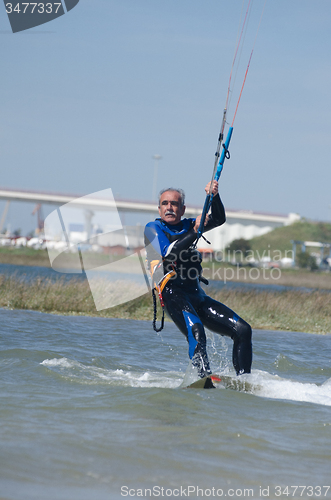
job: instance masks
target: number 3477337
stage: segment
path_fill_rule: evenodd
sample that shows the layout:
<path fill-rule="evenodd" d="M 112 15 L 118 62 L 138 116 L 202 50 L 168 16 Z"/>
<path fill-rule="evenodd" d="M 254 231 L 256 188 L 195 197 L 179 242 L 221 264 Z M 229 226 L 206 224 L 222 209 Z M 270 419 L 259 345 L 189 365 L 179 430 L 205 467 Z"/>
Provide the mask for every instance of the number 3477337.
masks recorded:
<path fill-rule="evenodd" d="M 60 3 L 45 3 L 19 2 L 14 4 L 12 3 L 6 3 L 6 10 L 7 14 L 15 13 L 32 14 L 37 14 L 37 13 L 41 14 L 46 13 L 50 14 L 53 13 L 57 14 L 59 9 L 63 5 Z"/>

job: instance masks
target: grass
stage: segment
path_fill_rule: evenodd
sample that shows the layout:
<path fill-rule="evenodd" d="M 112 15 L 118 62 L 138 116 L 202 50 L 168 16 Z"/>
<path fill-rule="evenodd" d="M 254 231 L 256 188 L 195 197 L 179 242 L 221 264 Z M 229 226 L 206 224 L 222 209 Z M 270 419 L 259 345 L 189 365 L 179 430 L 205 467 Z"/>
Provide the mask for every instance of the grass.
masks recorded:
<path fill-rule="evenodd" d="M 224 289 L 220 291 L 210 290 L 209 294 L 235 311 L 256 329 L 286 330 L 313 333 L 331 333 L 331 294 L 323 292 L 323 289 L 331 289 L 331 274 L 326 272 L 290 269 L 286 270 L 282 269 L 280 276 L 278 270 L 239 268 L 223 262 L 204 262 L 204 273 L 207 278 L 248 283 L 262 283 L 270 285 L 289 285 L 297 287 L 306 287 L 318 289 L 309 293 L 297 290 L 280 292 Z M 151 295 L 147 295 L 113 308 L 96 311 L 94 301 L 87 281 L 75 280 L 66 281 L 60 278 L 58 281 L 37 279 L 28 283 L 21 280 L 17 276 L 5 277 L 0 275 L 0 307 L 12 309 L 25 309 L 56 314 L 71 315 L 84 315 L 102 317 L 123 318 L 152 321 L 153 312 Z M 279 228 L 260 238 L 261 248 L 266 248 L 267 241 L 262 238 L 268 238 L 269 245 L 274 246 L 271 240 L 275 234 L 278 248 L 291 239 L 331 240 L 331 224 L 313 224 L 305 222 L 299 222 L 291 226 Z M 0 248 L 0 263 L 7 263 L 19 265 L 40 265 L 50 267 L 47 250 Z M 94 265 L 101 265 L 111 260 L 109 255 L 96 255 Z M 121 285 L 116 284 L 115 294 Z M 287 234 L 291 227 L 291 235 Z"/>
<path fill-rule="evenodd" d="M 51 267 L 49 256 L 47 250 L 37 250 L 33 248 L 24 247 L 20 248 L 10 247 L 0 247 L 0 263 L 17 265 Z M 77 259 L 76 254 L 66 253 L 54 260 L 58 268 L 73 268 L 77 267 Z M 114 256 L 110 256 L 106 254 L 93 253 L 88 255 L 89 267 L 94 267 L 101 266 L 108 263 L 112 260 L 114 260 Z"/>
<path fill-rule="evenodd" d="M 208 279 L 249 283 L 255 283 L 273 285 L 282 285 L 326 289 L 331 289 L 331 273 L 323 271 L 316 271 L 312 272 L 302 269 L 282 269 L 280 274 L 277 270 L 242 268 L 238 268 L 226 262 L 208 261 L 203 262 L 204 274 Z M 0 247 L 0 263 L 18 265 L 51 267 L 47 251 L 28 248 Z M 104 265 L 114 260 L 114 256 L 103 254 L 93 254 L 89 256 L 89 266 L 91 268 Z M 61 267 L 66 267 L 75 268 L 75 256 L 71 254 L 66 254 L 65 261 Z M 275 229 L 270 235 L 279 230 L 288 229 L 286 227 Z M 266 235 L 260 238 L 266 238 L 268 235 Z M 125 266 L 129 265 L 125 260 Z M 138 261 L 137 262 L 140 270 L 140 265 Z"/>
<path fill-rule="evenodd" d="M 203 268 L 204 270 L 203 275 L 208 279 L 220 280 L 226 282 L 233 282 L 250 283 L 270 285 L 275 285 L 312 288 L 325 289 L 331 289 L 331 272 L 318 270 L 313 272 L 305 269 L 298 269 L 294 268 L 284 269 L 273 269 L 253 268 L 248 266 L 242 267 L 234 266 L 226 262 L 214 262 L 203 261 Z"/>
<path fill-rule="evenodd" d="M 0 307 L 12 309 L 23 309 L 58 314 L 83 315 L 104 317 L 149 319 L 150 303 L 147 296 L 116 307 L 99 312 L 96 309 L 92 295 L 87 281 L 71 279 L 68 283 L 62 277 L 56 281 L 38 278 L 30 282 L 26 282 L 15 277 L 6 277 L 0 274 Z"/>
<path fill-rule="evenodd" d="M 285 330 L 324 334 L 331 333 L 331 294 L 317 290 L 310 293 L 298 291 L 272 292 L 261 292 L 241 290 L 228 290 L 214 291 L 210 289 L 210 295 L 228 306 L 247 321 L 256 329 Z M 66 282 L 62 279 L 55 281 L 38 279 L 28 283 L 13 277 L 0 276 L 0 307 L 12 309 L 25 309 L 56 314 L 71 315 L 83 315 L 99 317 L 122 318 L 152 321 L 153 313 L 152 300 L 149 294 L 116 307 L 97 312 L 87 281 L 73 280 Z"/>
<path fill-rule="evenodd" d="M 310 333 L 327 334 L 331 334 L 331 294 L 328 292 L 324 292 L 316 290 L 308 293 L 300 291 L 264 292 L 246 291 L 247 290 L 237 291 L 230 290 L 215 293 L 214 297 L 227 305 L 234 310 L 249 323 L 253 328 L 260 329 L 297 331 Z"/>
<path fill-rule="evenodd" d="M 269 251 L 271 256 L 272 257 L 280 251 L 284 257 L 286 251 L 292 250 L 292 245 L 291 240 L 325 242 L 331 242 L 331 224 L 323 222 L 313 222 L 302 220 L 293 224 L 276 228 L 268 233 L 264 235 L 250 239 L 250 244 L 253 251 L 262 255 L 264 251 L 267 256 Z M 316 252 L 316 248 L 310 250 Z M 288 252 L 287 256 L 290 256 Z"/>
<path fill-rule="evenodd" d="M 0 247 L 0 263 L 6 264 L 34 266 L 51 267 L 48 255 L 47 250 L 36 250 L 32 248 Z"/>

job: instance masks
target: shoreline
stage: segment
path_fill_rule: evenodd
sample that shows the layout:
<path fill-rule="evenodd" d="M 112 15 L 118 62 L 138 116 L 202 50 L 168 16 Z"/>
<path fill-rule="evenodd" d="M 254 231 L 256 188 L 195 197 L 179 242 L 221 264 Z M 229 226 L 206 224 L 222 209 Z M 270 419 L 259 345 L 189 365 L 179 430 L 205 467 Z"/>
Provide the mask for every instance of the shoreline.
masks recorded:
<path fill-rule="evenodd" d="M 212 281 L 225 283 L 229 282 L 234 283 L 265 285 L 274 286 L 272 285 L 281 286 L 327 290 L 331 290 L 331 273 L 324 271 L 316 271 L 312 272 L 304 269 L 272 269 L 252 267 L 236 266 L 229 263 L 210 262 L 202 261 L 204 277 Z M 21 266 L 34 266 L 52 269 L 48 255 L 47 250 L 19 249 L 0 248 L 0 264 L 7 264 Z M 101 266 L 111 262 L 109 255 L 103 254 L 97 254 L 92 256 L 89 263 L 89 268 Z M 63 268 L 75 269 L 74 262 L 70 264 L 70 254 L 67 264 Z M 130 271 L 135 274 L 137 268 L 134 264 Z M 129 272 L 127 268 L 128 263 L 126 261 L 123 271 Z M 137 270 L 140 272 L 140 262 Z"/>
<path fill-rule="evenodd" d="M 251 325 L 253 329 L 263 329 L 267 330 L 327 334 L 331 334 L 331 294 L 316 290 L 310 292 L 295 290 L 271 291 L 267 290 L 223 289 L 219 290 L 211 289 L 207 294 L 225 304 Z M 53 314 L 110 318 L 117 318 L 152 321 L 153 317 L 153 307 L 151 294 L 146 294 L 136 299 L 114 307 L 97 312 L 94 301 L 87 281 L 73 279 L 67 282 L 61 278 L 55 281 L 37 278 L 29 282 L 25 282 L 15 277 L 0 275 L 0 307 L 5 309 L 20 310 L 30 310 Z M 130 283 L 117 281 L 113 284 L 115 290 L 120 286 L 130 287 Z M 161 308 L 158 302 L 158 325 L 161 315 Z"/>

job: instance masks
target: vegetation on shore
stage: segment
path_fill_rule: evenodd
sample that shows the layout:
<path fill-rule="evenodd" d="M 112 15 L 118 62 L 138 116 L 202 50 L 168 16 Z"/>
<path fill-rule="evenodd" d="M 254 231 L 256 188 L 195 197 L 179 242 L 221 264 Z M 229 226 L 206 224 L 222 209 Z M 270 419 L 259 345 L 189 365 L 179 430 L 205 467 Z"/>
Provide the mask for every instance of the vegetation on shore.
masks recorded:
<path fill-rule="evenodd" d="M 38 266 L 52 268 L 48 253 L 46 249 L 37 249 L 25 247 L 18 248 L 12 247 L 0 247 L 0 263 L 3 264 L 22 265 L 29 266 Z M 116 259 L 116 257 L 101 253 L 91 253 L 89 256 L 89 266 L 94 267 L 101 266 L 108 263 L 112 260 Z M 58 268 L 70 268 L 72 269 L 77 267 L 77 259 L 76 254 L 66 253 L 64 259 L 61 259 L 61 254 L 59 261 L 55 260 Z"/>
<path fill-rule="evenodd" d="M 324 222 L 312 222 L 304 219 L 290 225 L 278 227 L 262 236 L 252 238 L 249 242 L 252 250 L 261 255 L 265 252 L 269 251 L 272 257 L 274 252 L 281 252 L 284 257 L 289 256 L 288 252 L 292 250 L 292 240 L 302 241 L 331 242 L 331 224 Z"/>
<path fill-rule="evenodd" d="M 296 287 L 303 287 L 315 289 L 331 289 L 331 272 L 319 270 L 312 272 L 305 269 L 298 269 L 294 268 L 284 269 L 262 268 L 235 265 L 225 262 L 209 262 L 205 261 L 203 264 L 203 275 L 210 280 L 218 280 L 227 283 L 231 282 L 257 284 Z"/>
<path fill-rule="evenodd" d="M 214 260 L 212 261 L 207 260 L 203 262 L 204 274 L 207 279 L 212 280 L 219 280 L 225 282 L 236 282 L 260 284 L 289 286 L 325 289 L 331 289 L 331 274 L 324 271 L 319 271 L 311 272 L 305 269 L 281 269 L 281 271 L 270 269 L 254 268 L 234 266 L 227 262 Z M 0 247 L 0 264 L 4 264 L 51 267 L 48 255 L 47 250 L 37 250 L 30 248 L 24 248 Z M 94 254 L 89 259 L 91 266 L 101 266 L 110 262 L 115 257 L 104 254 Z M 70 255 L 66 255 L 67 266 L 74 268 L 75 264 L 73 259 L 71 263 L 70 257 L 75 257 Z M 270 235 L 275 231 L 287 228 L 276 228 Z M 259 238 L 266 238 L 266 235 Z"/>
<path fill-rule="evenodd" d="M 51 267 L 48 255 L 47 250 L 37 250 L 33 248 L 0 247 L 0 263 L 2 264 L 25 265 L 30 266 L 34 266 Z"/>
<path fill-rule="evenodd" d="M 210 295 L 233 309 L 256 329 L 284 330 L 323 334 L 331 333 L 331 294 L 327 292 L 315 291 L 309 293 L 300 291 L 284 291 L 280 292 L 268 291 L 258 292 L 254 290 L 240 290 L 226 289 L 219 291 L 211 289 Z M 116 307 L 97 312 L 88 283 L 84 280 L 74 280 L 66 281 L 62 279 L 55 281 L 37 279 L 31 282 L 27 282 L 11 277 L 0 276 L 0 307 L 12 309 L 25 309 L 56 314 L 73 315 L 84 315 L 100 317 L 121 318 L 152 321 L 153 316 L 152 297 L 148 294 Z"/>
<path fill-rule="evenodd" d="M 203 262 L 205 278 L 227 282 L 239 282 L 271 285 L 267 291 L 230 289 L 226 287 L 220 291 L 213 290 L 210 286 L 209 295 L 226 304 L 251 324 L 253 328 L 260 329 L 299 331 L 311 333 L 331 333 L 331 293 L 322 291 L 331 288 L 331 273 L 318 270 L 311 272 L 306 269 L 269 269 L 234 266 L 222 259 Z M 152 321 L 153 311 L 151 295 L 145 295 L 137 299 L 112 308 L 97 312 L 87 280 L 66 280 L 60 277 L 57 281 L 36 279 L 29 282 L 21 280 L 15 276 L 7 277 L 0 275 L 0 307 L 15 309 L 26 309 L 56 314 L 81 315 L 104 317 L 123 318 Z M 305 240 L 326 242 L 331 241 L 331 224 L 300 221 L 290 226 L 280 227 L 264 235 L 250 240 L 251 249 L 261 256 L 267 253 L 288 251 L 292 249 L 291 240 Z M 0 251 L 0 263 L 9 264 L 51 267 L 47 251 L 28 248 L 2 247 Z M 111 256 L 103 254 L 96 254 L 91 257 L 93 266 L 102 265 L 110 261 Z M 309 292 L 297 290 L 278 291 L 272 285 L 282 285 L 315 289 Z M 69 254 L 68 265 L 72 265 Z"/>

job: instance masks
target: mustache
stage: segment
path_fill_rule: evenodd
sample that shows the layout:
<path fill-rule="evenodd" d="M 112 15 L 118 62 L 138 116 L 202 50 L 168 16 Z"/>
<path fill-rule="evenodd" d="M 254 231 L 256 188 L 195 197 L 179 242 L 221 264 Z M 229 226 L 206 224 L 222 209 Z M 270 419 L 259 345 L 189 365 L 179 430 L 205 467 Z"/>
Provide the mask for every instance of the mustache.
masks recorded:
<path fill-rule="evenodd" d="M 165 213 L 165 217 L 167 215 L 175 215 L 175 212 L 171 210 L 167 210 Z"/>

